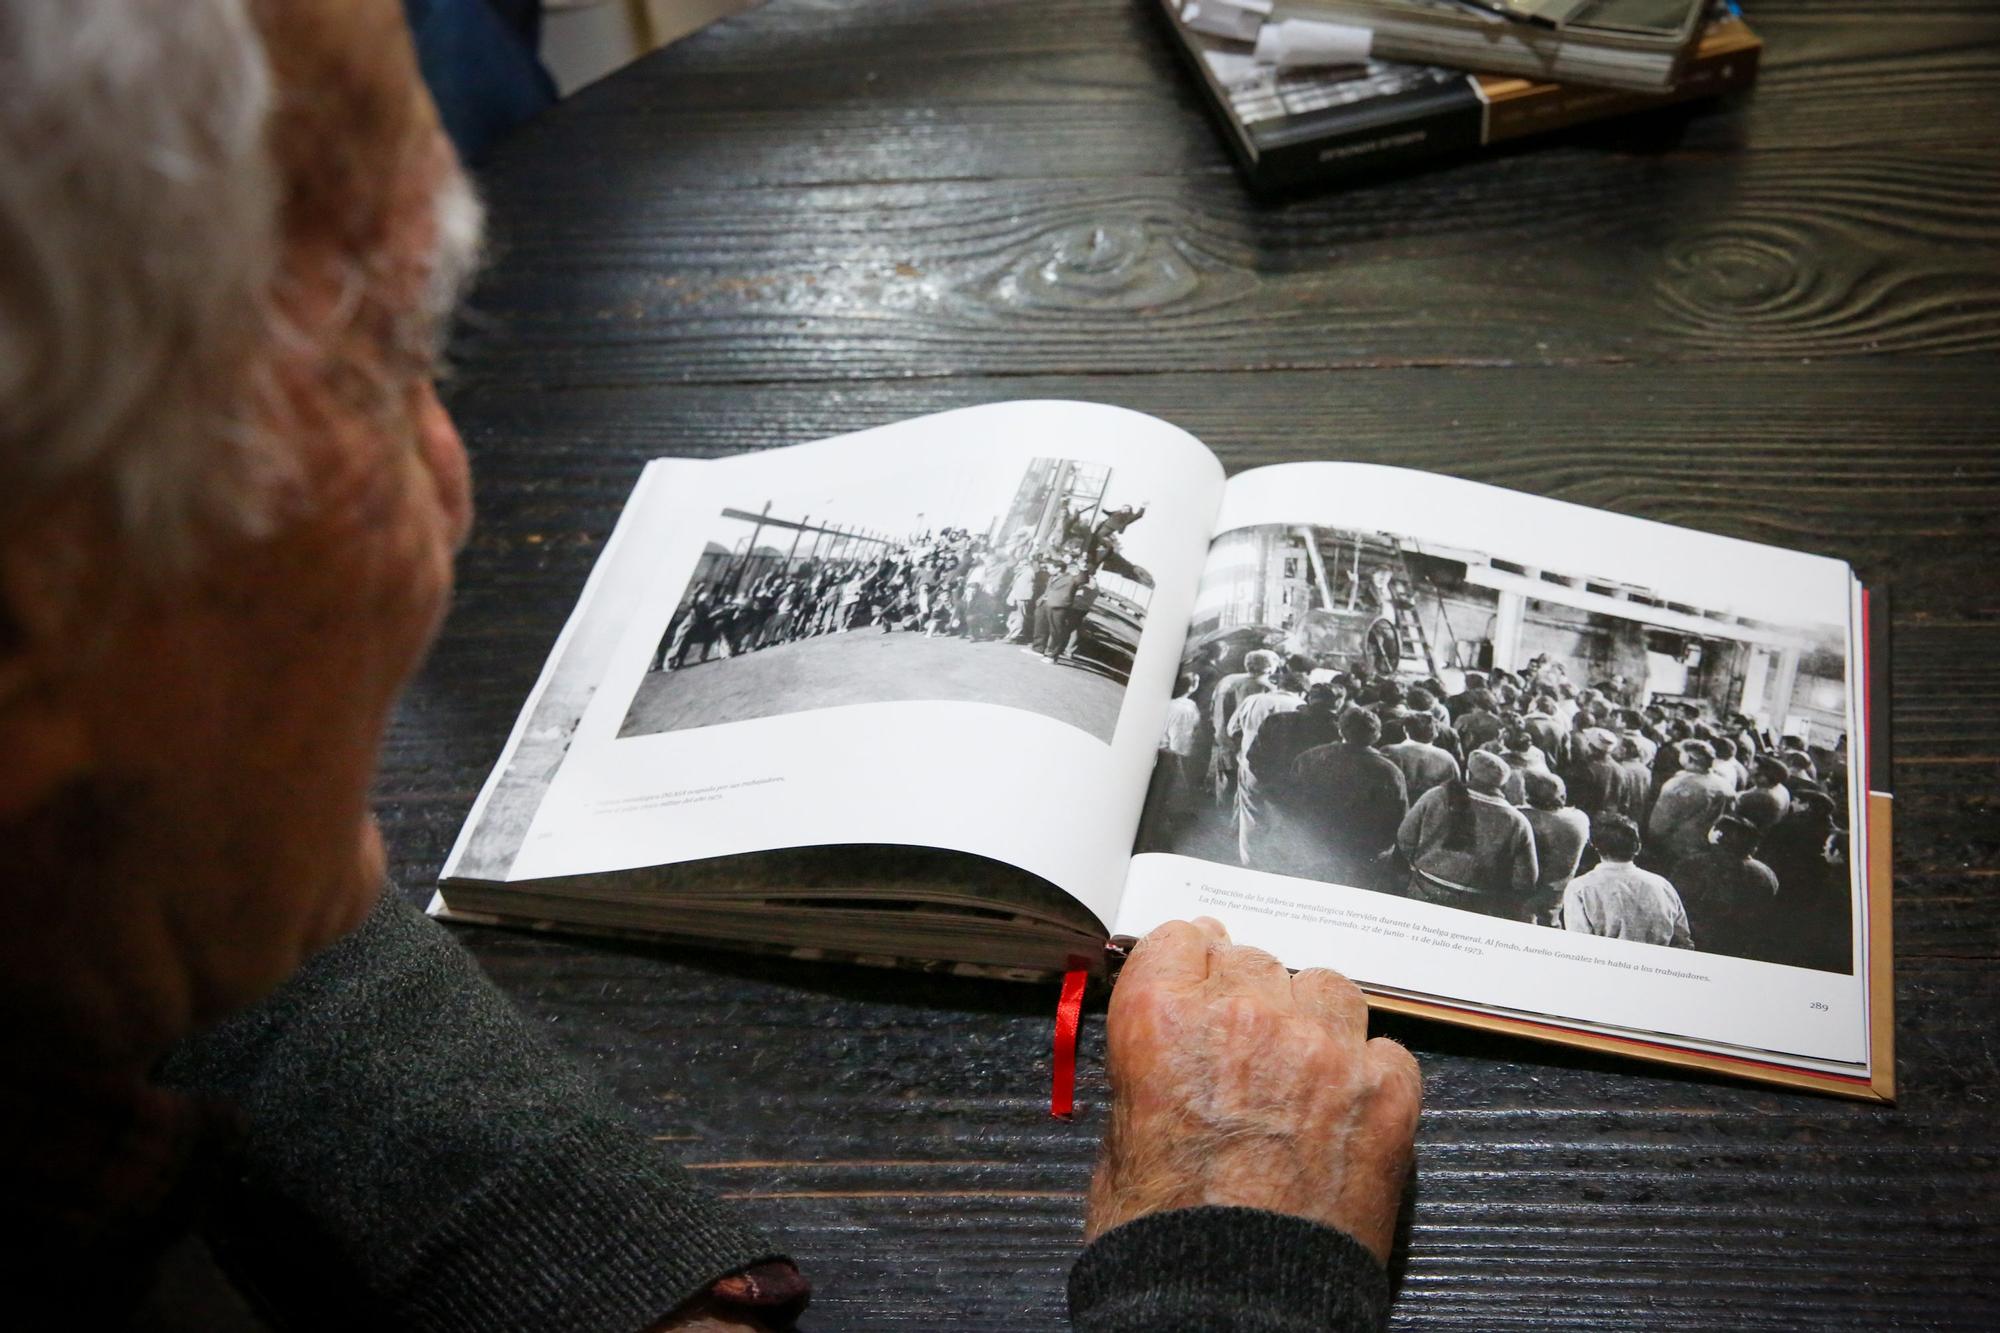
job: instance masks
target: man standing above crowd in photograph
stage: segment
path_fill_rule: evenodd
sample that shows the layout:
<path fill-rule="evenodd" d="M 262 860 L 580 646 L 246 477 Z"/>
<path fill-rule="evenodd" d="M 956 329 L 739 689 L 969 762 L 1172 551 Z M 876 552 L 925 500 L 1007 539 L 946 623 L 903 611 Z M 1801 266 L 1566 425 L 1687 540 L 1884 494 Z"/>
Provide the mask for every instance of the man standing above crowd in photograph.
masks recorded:
<path fill-rule="evenodd" d="M 1383 747 L 1383 752 L 1404 774 L 1407 796 L 1413 804 L 1432 788 L 1444 783 L 1458 780 L 1461 773 L 1460 764 L 1449 752 L 1434 743 L 1438 729 L 1435 715 L 1429 711 L 1413 712 L 1402 721 L 1406 740 Z"/>
<path fill-rule="evenodd" d="M 1570 931 L 1680 948 L 1693 947 L 1686 911 L 1673 885 L 1666 878 L 1633 865 L 1642 845 L 1637 826 L 1622 816 L 1610 815 L 1594 823 L 1591 844 L 1600 857 L 1599 866 L 1571 880 L 1562 899 L 1562 924 Z"/>
<path fill-rule="evenodd" d="M 1464 779 L 1435 786 L 1407 811 L 1394 838 L 1411 870 L 1408 895 L 1419 900 L 1494 915 L 1520 917 L 1539 877 L 1533 833 L 1525 817 L 1501 793 L 1508 770 L 1503 760 L 1489 751 L 1474 751 L 1467 759 Z"/>
<path fill-rule="evenodd" d="M 1387 888 L 1390 875 L 1389 857 L 1408 803 L 1402 771 L 1373 748 L 1381 735 L 1379 718 L 1365 709 L 1349 708 L 1339 718 L 1341 741 L 1305 750 L 1294 762 L 1284 788 L 1287 819 L 1300 829 L 1301 850 L 1311 860 L 1314 878 L 1369 889 Z"/>
<path fill-rule="evenodd" d="M 1093 573 L 1101 566 L 1105 558 L 1115 550 L 1120 534 L 1145 515 L 1147 506 L 1124 505 L 1106 512 L 1092 528 L 1087 543 L 1085 555 L 1086 566 Z"/>

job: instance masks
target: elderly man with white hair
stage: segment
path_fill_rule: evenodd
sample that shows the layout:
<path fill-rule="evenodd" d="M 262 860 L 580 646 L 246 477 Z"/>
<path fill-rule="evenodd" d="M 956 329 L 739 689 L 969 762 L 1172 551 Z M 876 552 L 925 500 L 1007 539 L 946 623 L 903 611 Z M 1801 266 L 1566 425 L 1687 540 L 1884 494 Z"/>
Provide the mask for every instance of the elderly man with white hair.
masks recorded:
<path fill-rule="evenodd" d="M 386 860 L 366 799 L 392 706 L 438 627 L 471 515 L 465 455 L 432 385 L 434 353 L 477 246 L 479 210 L 419 86 L 395 0 L 68 0 L 0 5 L 0 849 L 0 1251 L 10 1328 L 220 1327 L 222 1310 L 156 1279 L 159 1259 L 197 1237 L 263 1321 L 283 1327 L 451 1330 L 759 1329 L 784 1326 L 805 1301 L 806 1283 L 785 1253 L 669 1162 L 531 1032 L 446 934 L 382 889 Z M 1115 1099 L 1069 1298 L 1078 1328 L 1368 1328 L 1385 1318 L 1389 1241 L 1410 1159 L 1420 1080 L 1407 1052 L 1367 1033 L 1360 993 L 1335 973 L 1298 974 L 1203 922 L 1165 925 L 1133 952 L 1106 1021 Z"/>

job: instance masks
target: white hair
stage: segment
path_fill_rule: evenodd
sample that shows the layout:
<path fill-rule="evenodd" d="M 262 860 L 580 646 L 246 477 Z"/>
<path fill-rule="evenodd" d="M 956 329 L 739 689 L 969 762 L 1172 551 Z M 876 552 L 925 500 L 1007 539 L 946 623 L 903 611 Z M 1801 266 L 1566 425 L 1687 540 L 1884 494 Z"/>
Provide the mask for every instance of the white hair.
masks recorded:
<path fill-rule="evenodd" d="M 141 556 L 174 559 L 204 525 L 251 533 L 267 525 L 269 498 L 291 469 L 291 453 L 254 428 L 266 349 L 274 331 L 270 294 L 282 246 L 280 175 L 268 143 L 274 85 L 262 40 L 242 0 L 34 0 L 0 5 L 0 524 L 10 531 L 38 507 L 85 487 L 110 499 L 123 536 Z"/>

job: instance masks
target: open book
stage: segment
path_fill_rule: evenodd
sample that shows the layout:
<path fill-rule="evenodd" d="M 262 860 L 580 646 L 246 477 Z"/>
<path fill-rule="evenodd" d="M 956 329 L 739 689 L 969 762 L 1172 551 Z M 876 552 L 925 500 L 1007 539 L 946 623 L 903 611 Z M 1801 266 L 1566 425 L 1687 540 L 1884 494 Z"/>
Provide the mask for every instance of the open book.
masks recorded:
<path fill-rule="evenodd" d="M 684 940 L 1019 977 L 1109 965 L 1160 921 L 1207 914 L 1292 967 L 1338 967 L 1385 1009 L 1861 1096 L 1892 1096 L 1887 797 L 1882 619 L 1845 564 L 1418 472 L 1328 461 L 1263 467 L 1227 479 L 1211 451 L 1171 424 L 1107 405 L 1033 401 L 972 408 L 721 461 L 659 460 L 647 466 L 445 867 L 434 912 L 451 918 Z"/>

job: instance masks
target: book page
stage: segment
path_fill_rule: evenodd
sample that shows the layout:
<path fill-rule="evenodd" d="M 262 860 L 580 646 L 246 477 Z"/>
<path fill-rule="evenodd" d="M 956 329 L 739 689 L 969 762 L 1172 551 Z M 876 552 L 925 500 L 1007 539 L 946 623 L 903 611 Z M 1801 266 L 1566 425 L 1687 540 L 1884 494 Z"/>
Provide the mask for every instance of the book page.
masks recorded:
<path fill-rule="evenodd" d="M 1083 403 L 1021 402 L 966 409 L 829 440 L 705 463 L 662 461 L 649 470 L 447 870 L 512 882 L 667 865 L 780 848 L 856 844 L 938 847 L 990 857 L 1043 877 L 1111 921 L 1223 479 L 1214 456 L 1184 432 L 1138 413 Z"/>
<path fill-rule="evenodd" d="M 1864 887 L 1858 784 L 1865 772 L 1858 587 L 1845 564 L 1426 474 L 1364 465 L 1301 464 L 1253 470 L 1230 481 L 1198 596 L 1116 935 L 1136 937 L 1166 919 L 1209 914 L 1293 967 L 1331 965 L 1380 993 L 1844 1074 L 1867 1071 L 1869 1022 Z"/>

